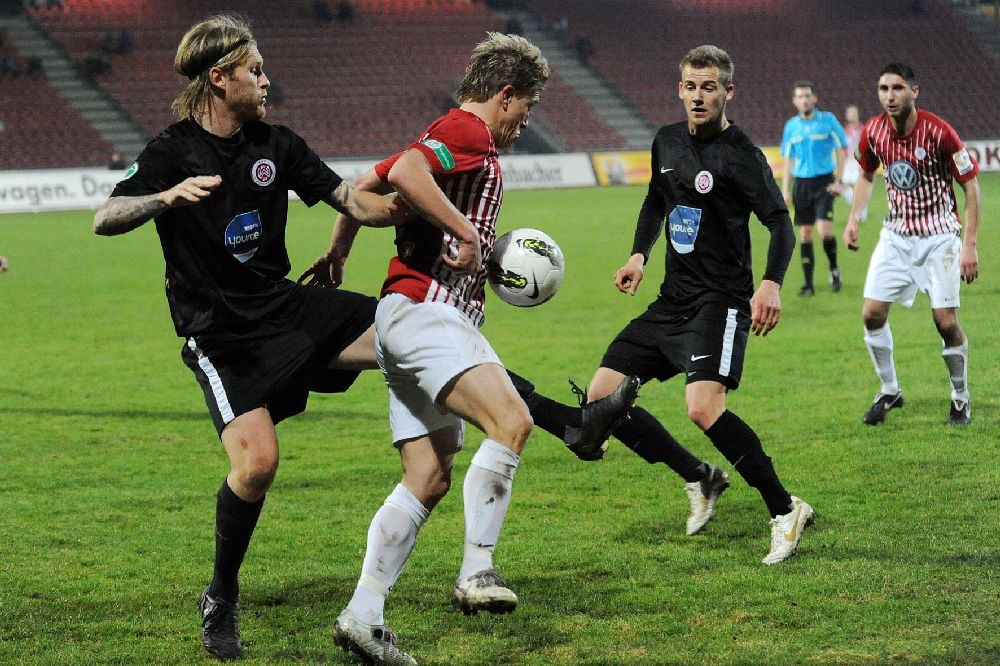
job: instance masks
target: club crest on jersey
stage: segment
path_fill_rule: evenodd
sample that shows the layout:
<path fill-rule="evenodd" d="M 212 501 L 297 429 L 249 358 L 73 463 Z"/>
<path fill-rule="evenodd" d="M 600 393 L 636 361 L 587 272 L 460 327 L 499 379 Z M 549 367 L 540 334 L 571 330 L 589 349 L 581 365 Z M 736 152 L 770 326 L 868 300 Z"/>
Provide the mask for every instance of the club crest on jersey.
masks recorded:
<path fill-rule="evenodd" d="M 916 169 L 909 161 L 902 160 L 891 163 L 886 171 L 886 176 L 890 183 L 896 188 L 902 191 L 910 191 L 916 188 L 919 184 L 919 175 Z"/>
<path fill-rule="evenodd" d="M 676 206 L 669 215 L 667 220 L 670 240 L 671 244 L 679 254 L 686 254 L 694 251 L 694 244 L 699 232 L 703 210 L 684 206 Z"/>
<path fill-rule="evenodd" d="M 918 146 L 914 151 L 914 156 L 919 162 L 925 159 L 927 155 L 926 149 L 922 146 Z"/>
<path fill-rule="evenodd" d="M 706 194 L 712 190 L 714 185 L 714 177 L 708 170 L 701 170 L 695 177 L 694 186 L 697 191 L 702 194 Z"/>
<path fill-rule="evenodd" d="M 262 235 L 262 225 L 257 210 L 239 214 L 233 218 L 227 226 L 224 239 L 225 247 L 239 262 L 244 263 L 253 257 L 260 246 Z"/>
<path fill-rule="evenodd" d="M 449 171 L 455 167 L 455 160 L 447 146 L 438 140 L 428 138 L 421 141 L 421 143 L 433 151 L 439 160 L 444 171 Z"/>
<path fill-rule="evenodd" d="M 960 175 L 964 175 L 970 172 L 974 169 L 974 164 L 967 150 L 964 148 L 953 155 L 953 160 Z"/>
<path fill-rule="evenodd" d="M 264 158 L 256 161 L 251 168 L 251 178 L 258 186 L 265 187 L 271 184 L 274 180 L 276 176 L 276 166 L 272 160 Z"/>

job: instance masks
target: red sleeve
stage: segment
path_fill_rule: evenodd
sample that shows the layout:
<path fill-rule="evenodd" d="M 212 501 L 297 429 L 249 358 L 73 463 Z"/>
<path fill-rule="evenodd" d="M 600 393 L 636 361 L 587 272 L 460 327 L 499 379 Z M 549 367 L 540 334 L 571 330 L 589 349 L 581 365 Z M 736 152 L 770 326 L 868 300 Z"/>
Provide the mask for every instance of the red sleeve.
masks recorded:
<path fill-rule="evenodd" d="M 880 164 L 880 160 L 876 154 L 872 149 L 869 137 L 869 128 L 875 123 L 877 116 L 870 119 L 862 127 L 855 156 L 860 165 L 863 172 L 875 172 L 878 168 Z"/>
<path fill-rule="evenodd" d="M 383 182 L 387 182 L 388 178 L 388 174 L 390 170 L 402 154 L 402 152 L 399 152 L 383 160 L 375 165 L 374 169 L 376 174 Z"/>
<path fill-rule="evenodd" d="M 969 153 L 953 128 L 947 122 L 939 121 L 943 131 L 940 147 L 942 154 L 948 161 L 949 170 L 954 178 L 960 183 L 968 182 L 977 176 L 979 172 L 979 165 Z"/>
<path fill-rule="evenodd" d="M 488 127 L 482 121 L 471 114 L 463 113 L 461 115 L 452 113 L 442 118 L 430 127 L 423 138 L 409 147 L 422 151 L 435 175 L 450 174 L 482 170 L 492 147 L 492 138 Z"/>
<path fill-rule="evenodd" d="M 443 175 L 482 170 L 493 146 L 492 138 L 489 128 L 478 118 L 465 112 L 457 113 L 453 112 L 435 121 L 426 131 L 422 139 L 411 144 L 406 148 L 419 150 L 425 157 L 434 175 Z M 375 171 L 379 178 L 386 182 L 390 170 L 402 154 L 400 152 L 376 164 Z"/>

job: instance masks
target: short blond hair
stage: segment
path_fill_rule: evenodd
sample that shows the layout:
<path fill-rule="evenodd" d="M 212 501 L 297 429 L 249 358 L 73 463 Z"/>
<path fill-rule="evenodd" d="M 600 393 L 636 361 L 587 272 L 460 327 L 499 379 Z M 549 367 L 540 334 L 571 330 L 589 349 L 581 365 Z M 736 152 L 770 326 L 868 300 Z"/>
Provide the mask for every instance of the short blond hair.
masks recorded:
<path fill-rule="evenodd" d="M 485 102 L 507 85 L 511 85 L 517 97 L 531 98 L 540 94 L 548 81 L 550 69 L 546 59 L 538 48 L 522 36 L 488 31 L 487 38 L 476 45 L 466 69 L 465 76 L 456 94 L 460 102 Z"/>
<path fill-rule="evenodd" d="M 726 51 L 714 45 L 701 45 L 690 50 L 681 61 L 679 65 L 679 69 L 682 79 L 684 68 L 689 66 L 698 69 L 714 66 L 718 68 L 720 81 L 725 86 L 732 85 L 735 67 L 732 59 Z"/>

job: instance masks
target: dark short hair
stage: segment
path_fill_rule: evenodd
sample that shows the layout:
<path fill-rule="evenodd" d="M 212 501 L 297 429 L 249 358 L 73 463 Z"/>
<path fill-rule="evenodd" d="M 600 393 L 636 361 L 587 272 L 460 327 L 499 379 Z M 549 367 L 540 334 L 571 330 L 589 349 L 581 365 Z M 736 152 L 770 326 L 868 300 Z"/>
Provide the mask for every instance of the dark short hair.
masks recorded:
<path fill-rule="evenodd" d="M 910 87 L 916 86 L 916 79 L 915 74 L 911 66 L 905 63 L 899 62 L 894 62 L 886 65 L 881 71 L 879 75 L 880 77 L 885 74 L 894 74 L 899 76 L 905 80 Z"/>
<path fill-rule="evenodd" d="M 808 88 L 814 95 L 817 91 L 815 86 L 812 81 L 801 79 L 803 80 L 798 80 L 793 83 L 793 90 L 800 88 Z"/>

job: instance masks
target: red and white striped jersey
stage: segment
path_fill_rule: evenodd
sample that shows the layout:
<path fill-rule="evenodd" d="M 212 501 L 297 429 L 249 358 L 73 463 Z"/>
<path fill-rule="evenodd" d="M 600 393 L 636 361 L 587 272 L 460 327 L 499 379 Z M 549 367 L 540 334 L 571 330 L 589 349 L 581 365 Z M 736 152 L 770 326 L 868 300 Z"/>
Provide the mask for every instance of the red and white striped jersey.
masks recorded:
<path fill-rule="evenodd" d="M 422 152 L 429 163 L 437 183 L 446 196 L 472 223 L 478 231 L 484 266 L 477 274 L 455 275 L 441 259 L 445 251 L 454 257 L 458 249 L 455 237 L 424 219 L 418 218 L 396 228 L 397 256 L 390 260 L 388 274 L 380 293 L 400 293 L 417 302 L 443 302 L 453 305 L 465 314 L 478 326 L 483 323 L 486 274 L 485 263 L 491 253 L 495 238 L 496 221 L 502 204 L 503 188 L 498 151 L 490 128 L 476 115 L 460 109 L 453 109 L 429 126 L 422 138 L 408 147 Z M 376 174 L 384 181 L 401 152 L 375 165 Z"/>
<path fill-rule="evenodd" d="M 888 212 L 884 222 L 885 228 L 903 235 L 928 236 L 945 233 L 961 234 L 961 222 L 951 178 L 963 184 L 978 175 L 979 168 L 952 127 L 941 118 L 930 112 L 918 110 L 916 125 L 907 136 L 900 136 L 886 113 L 869 118 L 863 130 L 858 150 L 858 161 L 865 172 L 874 172 L 881 162 L 884 168 L 888 201 Z"/>

